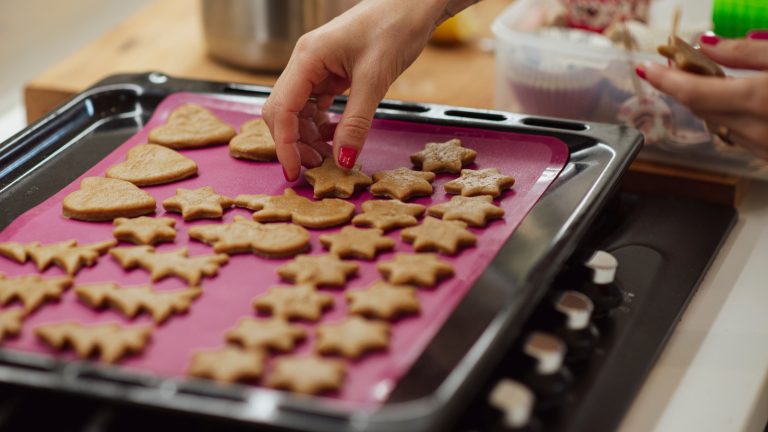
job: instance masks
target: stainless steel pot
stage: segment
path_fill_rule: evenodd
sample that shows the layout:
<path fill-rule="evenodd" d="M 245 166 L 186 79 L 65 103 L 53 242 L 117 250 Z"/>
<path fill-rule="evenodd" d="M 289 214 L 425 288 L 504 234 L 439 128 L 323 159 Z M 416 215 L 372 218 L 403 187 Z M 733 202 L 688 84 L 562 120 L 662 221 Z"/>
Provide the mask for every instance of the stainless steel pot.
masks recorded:
<path fill-rule="evenodd" d="M 301 35 L 327 22 L 356 4 L 359 0 L 202 0 L 202 19 L 205 38 L 209 55 L 214 58 L 233 65 L 250 69 L 263 70 L 280 70 L 286 65 L 295 44 Z"/>

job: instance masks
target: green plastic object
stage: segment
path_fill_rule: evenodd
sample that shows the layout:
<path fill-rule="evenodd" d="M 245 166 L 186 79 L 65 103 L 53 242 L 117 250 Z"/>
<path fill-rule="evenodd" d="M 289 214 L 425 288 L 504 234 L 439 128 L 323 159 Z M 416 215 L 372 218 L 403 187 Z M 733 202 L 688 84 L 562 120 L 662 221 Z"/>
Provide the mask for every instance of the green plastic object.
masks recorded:
<path fill-rule="evenodd" d="M 713 16 L 714 32 L 720 36 L 730 38 L 741 38 L 746 36 L 751 30 L 764 29 L 768 29 L 768 0 L 713 0 Z"/>

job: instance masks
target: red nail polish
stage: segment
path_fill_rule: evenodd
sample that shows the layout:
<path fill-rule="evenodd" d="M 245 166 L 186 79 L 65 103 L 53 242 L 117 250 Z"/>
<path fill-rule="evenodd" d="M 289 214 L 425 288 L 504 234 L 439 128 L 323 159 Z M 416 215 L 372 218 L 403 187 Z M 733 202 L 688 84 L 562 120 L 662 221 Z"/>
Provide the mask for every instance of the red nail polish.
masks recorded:
<path fill-rule="evenodd" d="M 357 156 L 358 150 L 352 147 L 342 146 L 339 151 L 338 161 L 340 166 L 347 169 L 351 169 L 354 167 Z"/>
<path fill-rule="evenodd" d="M 647 79 L 645 70 L 642 67 L 638 66 L 635 69 L 636 74 L 641 78 L 645 80 L 646 79 Z"/>
<path fill-rule="evenodd" d="M 768 30 L 762 29 L 760 30 L 754 30 L 748 33 L 747 38 L 753 40 L 768 40 Z"/>
<path fill-rule="evenodd" d="M 705 34 L 700 37 L 700 39 L 701 43 L 714 46 L 718 44 L 721 40 L 719 36 L 711 34 Z"/>

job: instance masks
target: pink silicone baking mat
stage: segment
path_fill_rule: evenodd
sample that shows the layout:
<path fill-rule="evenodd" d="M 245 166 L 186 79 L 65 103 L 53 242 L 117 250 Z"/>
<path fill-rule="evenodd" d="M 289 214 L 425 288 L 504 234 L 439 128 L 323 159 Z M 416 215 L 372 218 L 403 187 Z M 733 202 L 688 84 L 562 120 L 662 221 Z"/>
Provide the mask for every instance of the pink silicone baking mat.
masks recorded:
<path fill-rule="evenodd" d="M 478 236 L 477 246 L 466 249 L 454 258 L 443 257 L 455 266 L 456 275 L 433 289 L 421 289 L 418 293 L 422 308 L 421 315 L 400 319 L 393 324 L 389 351 L 370 354 L 349 363 L 347 378 L 342 390 L 328 396 L 356 404 L 374 405 L 385 401 L 399 378 L 404 375 L 494 256 L 558 174 L 568 159 L 568 148 L 562 141 L 549 137 L 488 130 L 377 119 L 359 160 L 366 173 L 410 165 L 409 155 L 423 148 L 424 144 L 459 137 L 465 146 L 478 151 L 475 169 L 493 167 L 516 178 L 515 186 L 497 201 L 507 215 L 482 229 L 472 229 Z M 287 260 L 270 260 L 244 254 L 233 256 L 228 265 L 222 267 L 218 277 L 203 280 L 203 294 L 185 315 L 173 316 L 154 331 L 151 342 L 143 354 L 122 360 L 123 367 L 163 376 L 184 376 L 192 354 L 197 349 L 222 346 L 225 332 L 236 324 L 240 318 L 256 316 L 251 306 L 252 299 L 280 282 L 275 270 Z M 0 234 L 0 241 L 39 242 L 47 243 L 72 239 L 85 243 L 111 239 L 112 223 L 91 223 L 66 219 L 61 214 L 61 201 L 65 195 L 77 189 L 81 178 L 88 176 L 102 176 L 108 167 L 122 161 L 130 148 L 146 142 L 148 131 L 164 122 L 173 109 L 184 103 L 195 103 L 205 106 L 235 128 L 260 114 L 260 106 L 206 95 L 179 93 L 168 97 L 160 104 L 147 125 L 77 180 L 46 201 L 18 218 Z M 302 195 L 311 197 L 311 189 L 303 179 L 293 184 L 285 182 L 279 164 L 242 161 L 231 158 L 225 145 L 181 152 L 198 163 L 200 175 L 180 182 L 145 188 L 158 202 L 157 214 L 177 219 L 177 242 L 158 245 L 159 252 L 188 247 L 191 255 L 213 253 L 209 247 L 188 238 L 187 230 L 192 225 L 216 223 L 212 219 L 184 223 L 178 214 L 164 212 L 160 203 L 174 194 L 177 187 L 192 188 L 211 186 L 219 193 L 234 197 L 239 194 L 281 194 L 286 187 L 293 187 Z M 40 324 L 70 320 L 85 322 L 129 322 L 113 310 L 94 311 L 81 303 L 70 289 L 59 302 L 45 305 L 26 320 L 20 337 L 5 342 L 5 349 L 52 354 L 69 359 L 74 357 L 68 353 L 57 353 L 34 338 L 33 329 Z M 83 269 L 76 277 L 76 283 L 117 282 L 125 286 L 149 283 L 148 273 L 140 269 L 125 271 L 107 255 L 96 266 Z M 361 262 L 360 274 L 349 282 L 345 290 L 363 289 L 380 278 L 373 262 Z M 335 296 L 335 305 L 322 319 L 326 322 L 337 321 L 348 315 L 342 289 L 323 289 Z M 457 175 L 439 174 L 435 182 L 433 197 L 412 200 L 427 206 L 449 200 L 441 185 Z M 22 265 L 0 258 L 0 272 L 12 276 L 38 273 L 32 262 Z M 153 284 L 159 290 L 182 289 L 186 285 L 175 277 Z M 312 230 L 312 254 L 325 253 L 316 237 L 336 229 Z M 310 336 L 296 352 L 307 353 L 313 348 L 313 324 L 306 323 Z M 388 235 L 397 240 L 395 251 L 412 252 L 411 246 L 400 241 L 398 229 Z M 224 222 L 230 222 L 235 215 L 250 216 L 246 209 L 233 209 L 226 212 Z M 357 206 L 373 197 L 365 191 L 350 200 Z M 143 314 L 131 321 L 135 324 L 153 322 Z M 49 276 L 63 274 L 53 266 L 43 274 Z M 379 255 L 379 260 L 391 260 L 392 252 Z"/>

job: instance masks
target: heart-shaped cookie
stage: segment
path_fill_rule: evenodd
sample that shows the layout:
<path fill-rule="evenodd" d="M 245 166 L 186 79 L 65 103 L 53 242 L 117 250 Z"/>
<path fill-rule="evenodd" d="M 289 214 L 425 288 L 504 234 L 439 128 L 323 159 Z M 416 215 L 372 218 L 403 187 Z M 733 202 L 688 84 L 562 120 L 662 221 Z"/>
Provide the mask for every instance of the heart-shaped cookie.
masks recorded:
<path fill-rule="evenodd" d="M 169 148 L 154 144 L 141 144 L 129 150 L 125 161 L 109 168 L 106 173 L 106 177 L 128 181 L 138 186 L 144 186 L 168 183 L 176 181 L 195 175 L 198 167 L 194 161 Z"/>
<path fill-rule="evenodd" d="M 149 142 L 176 149 L 195 148 L 228 143 L 236 134 L 235 128 L 223 122 L 211 112 L 201 106 L 194 104 L 185 104 L 175 109 L 169 116 L 166 124 L 154 128 L 149 135 Z"/>
<path fill-rule="evenodd" d="M 134 217 L 154 212 L 156 205 L 155 199 L 149 194 L 143 191 L 133 184 L 123 180 L 98 177 L 86 177 L 80 184 L 80 190 L 71 193 L 63 199 L 63 215 L 69 218 L 90 221 L 97 221 L 112 220 L 118 217 Z"/>

